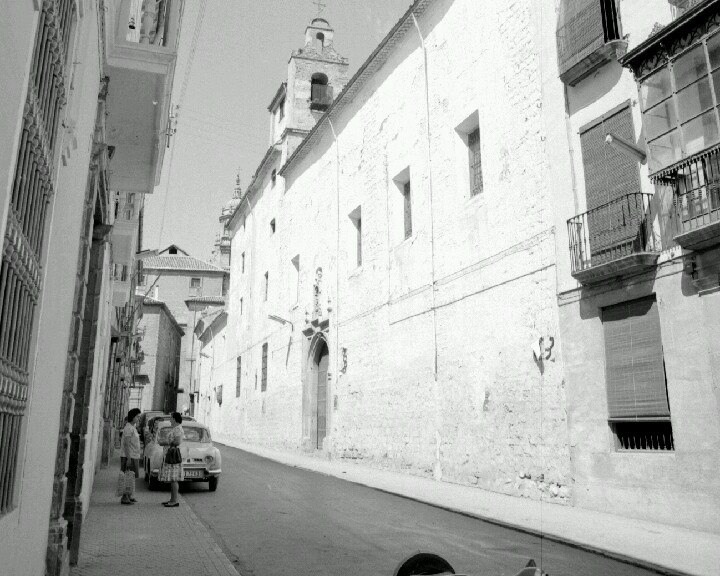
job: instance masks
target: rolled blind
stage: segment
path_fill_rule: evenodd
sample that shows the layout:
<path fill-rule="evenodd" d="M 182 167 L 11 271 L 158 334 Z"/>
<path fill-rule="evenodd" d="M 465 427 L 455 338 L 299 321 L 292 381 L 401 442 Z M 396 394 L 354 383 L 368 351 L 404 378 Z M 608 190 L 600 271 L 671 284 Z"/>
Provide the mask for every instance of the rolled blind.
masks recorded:
<path fill-rule="evenodd" d="M 602 320 L 605 339 L 608 412 L 609 420 L 669 419 L 670 411 L 668 402 L 659 317 L 655 296 L 607 307 L 602 309 Z"/>
<path fill-rule="evenodd" d="M 603 24 L 603 18 L 600 0 L 562 0 L 559 9 L 559 16 L 557 32 L 557 41 L 560 75 L 566 72 L 604 45 L 605 39 Z"/>
<path fill-rule="evenodd" d="M 588 215 L 589 237 L 592 255 L 598 262 L 602 260 L 604 252 L 617 246 L 630 243 L 637 234 L 639 228 L 635 225 L 644 215 L 641 206 L 635 206 L 633 202 L 617 203 L 600 210 L 594 210 L 626 195 L 640 192 L 639 167 L 637 160 L 622 154 L 614 148 L 606 143 L 605 138 L 610 133 L 630 142 L 635 142 L 635 134 L 630 107 L 628 106 L 604 117 L 597 123 L 580 133 L 585 181 L 587 210 L 592 212 Z"/>

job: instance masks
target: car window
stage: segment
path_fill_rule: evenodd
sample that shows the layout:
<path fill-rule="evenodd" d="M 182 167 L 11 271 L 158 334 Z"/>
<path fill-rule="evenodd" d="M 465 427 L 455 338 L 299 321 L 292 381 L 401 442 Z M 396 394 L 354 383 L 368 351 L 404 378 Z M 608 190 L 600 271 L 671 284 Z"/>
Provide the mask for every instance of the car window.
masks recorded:
<path fill-rule="evenodd" d="M 209 431 L 203 428 L 192 426 L 183 426 L 184 436 L 184 440 L 190 442 L 211 442 Z M 160 427 L 157 435 L 158 443 L 164 443 L 168 441 L 172 429 L 169 425 Z"/>

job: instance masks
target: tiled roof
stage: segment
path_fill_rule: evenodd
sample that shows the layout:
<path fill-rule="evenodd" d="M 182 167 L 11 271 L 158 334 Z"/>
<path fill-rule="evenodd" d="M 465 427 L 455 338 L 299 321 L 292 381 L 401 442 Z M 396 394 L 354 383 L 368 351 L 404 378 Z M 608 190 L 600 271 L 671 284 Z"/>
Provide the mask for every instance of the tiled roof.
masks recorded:
<path fill-rule="evenodd" d="M 196 297 L 192 297 L 185 300 L 185 302 L 199 303 L 203 303 L 221 305 L 225 305 L 225 298 L 218 296 L 200 296 Z"/>
<path fill-rule="evenodd" d="M 143 299 L 143 304 L 150 305 L 160 305 L 164 304 L 164 302 L 156 299 L 149 296 L 145 296 Z"/>
<path fill-rule="evenodd" d="M 159 255 L 161 256 L 151 257 L 143 260 L 143 269 L 162 269 L 175 270 L 198 271 L 209 271 L 224 272 L 223 269 L 206 262 L 190 256 L 168 255 Z"/>

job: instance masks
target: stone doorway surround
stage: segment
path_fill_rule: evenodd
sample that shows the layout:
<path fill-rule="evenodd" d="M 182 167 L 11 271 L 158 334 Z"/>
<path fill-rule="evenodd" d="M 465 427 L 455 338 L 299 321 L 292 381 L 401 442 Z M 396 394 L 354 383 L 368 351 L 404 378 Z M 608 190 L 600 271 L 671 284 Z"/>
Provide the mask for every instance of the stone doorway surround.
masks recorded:
<path fill-rule="evenodd" d="M 303 357 L 302 380 L 303 391 L 302 414 L 302 447 L 305 451 L 326 450 L 327 433 L 330 429 L 330 412 L 327 408 L 331 385 L 331 372 L 327 371 L 326 404 L 326 436 L 322 439 L 318 439 L 318 363 L 323 349 L 327 351 L 328 357 L 330 352 L 329 339 L 329 319 L 326 318 L 322 320 L 317 319 L 312 321 L 303 332 Z"/>

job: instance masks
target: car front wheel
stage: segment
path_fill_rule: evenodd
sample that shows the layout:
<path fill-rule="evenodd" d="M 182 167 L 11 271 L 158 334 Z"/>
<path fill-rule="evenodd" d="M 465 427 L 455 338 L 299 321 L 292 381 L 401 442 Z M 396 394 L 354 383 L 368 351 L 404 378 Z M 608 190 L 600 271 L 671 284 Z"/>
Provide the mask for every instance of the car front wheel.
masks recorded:
<path fill-rule="evenodd" d="M 215 476 L 210 478 L 208 482 L 209 490 L 209 491 L 214 492 L 217 490 L 218 483 L 219 481 L 219 477 Z"/>

